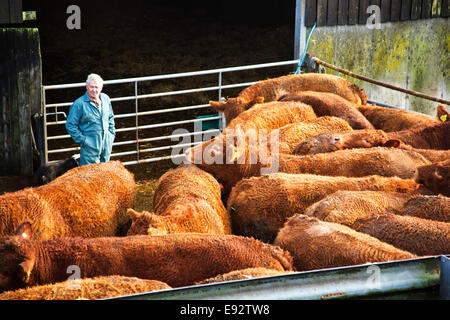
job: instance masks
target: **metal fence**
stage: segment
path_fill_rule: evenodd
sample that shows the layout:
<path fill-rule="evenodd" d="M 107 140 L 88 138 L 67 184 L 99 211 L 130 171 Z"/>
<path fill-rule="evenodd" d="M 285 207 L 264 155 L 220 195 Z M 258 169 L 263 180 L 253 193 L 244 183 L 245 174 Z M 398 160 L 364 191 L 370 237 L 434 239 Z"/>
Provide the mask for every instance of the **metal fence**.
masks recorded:
<path fill-rule="evenodd" d="M 228 89 L 248 87 L 258 81 L 223 84 L 223 74 L 228 73 L 249 70 L 287 66 L 291 66 L 291 70 L 298 64 L 299 60 L 286 61 L 225 68 L 152 76 L 110 80 L 104 81 L 104 86 L 123 84 L 134 84 L 134 94 L 130 95 L 111 97 L 116 121 L 116 140 L 113 145 L 112 158 L 119 158 L 126 165 L 158 161 L 162 160 L 182 158 L 183 154 L 174 155 L 172 151 L 176 148 L 190 147 L 203 140 L 196 138 L 194 143 L 182 144 L 168 144 L 143 149 L 141 143 L 151 143 L 157 141 L 175 140 L 185 137 L 202 137 L 217 134 L 226 126 L 223 114 L 208 115 L 184 119 L 174 114 L 184 111 L 206 109 L 210 107 L 208 101 L 203 101 L 199 104 L 166 108 L 154 108 L 150 110 L 141 110 L 142 100 L 146 99 L 185 95 L 194 93 L 207 92 L 217 92 L 217 100 L 222 100 L 223 91 Z M 43 86 L 43 110 L 45 163 L 49 162 L 49 156 L 53 157 L 51 161 L 67 158 L 67 154 L 78 152 L 79 147 L 74 144 L 64 127 L 69 108 L 72 102 L 57 102 L 47 103 L 49 91 L 66 90 L 85 87 L 85 83 L 73 83 L 71 84 L 47 85 Z M 213 75 L 217 76 L 217 85 L 204 87 L 153 93 L 140 93 L 142 83 L 159 80 L 175 79 Z M 143 130 L 159 128 L 166 128 L 194 124 L 194 130 L 188 130 L 184 133 L 173 133 L 154 136 L 142 134 Z M 140 124 L 142 118 L 164 114 L 176 120 L 149 124 Z M 133 112 L 120 113 L 114 103 L 126 101 L 134 104 Z M 206 121 L 217 121 L 220 125 L 216 128 L 197 130 L 198 125 Z M 121 133 L 133 133 L 133 139 L 117 140 L 117 135 Z M 148 157 L 143 155 L 171 150 L 171 154 Z M 124 125 L 118 125 L 118 119 L 136 120 Z M 134 150 L 118 150 L 126 146 L 132 146 Z M 122 160 L 126 156 L 133 156 L 134 159 Z M 54 147 L 49 144 L 53 142 L 57 142 Z"/>

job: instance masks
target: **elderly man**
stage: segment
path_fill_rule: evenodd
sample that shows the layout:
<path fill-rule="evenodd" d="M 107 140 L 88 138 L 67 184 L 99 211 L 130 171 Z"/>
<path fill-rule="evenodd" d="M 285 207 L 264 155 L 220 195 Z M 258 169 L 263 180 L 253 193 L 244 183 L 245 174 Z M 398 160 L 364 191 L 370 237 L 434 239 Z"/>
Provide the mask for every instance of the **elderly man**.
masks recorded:
<path fill-rule="evenodd" d="M 90 74 L 86 81 L 86 93 L 81 97 L 74 101 L 70 108 L 66 123 L 66 129 L 76 143 L 80 144 L 80 166 L 88 164 L 109 161 L 115 134 L 114 116 L 110 98 L 105 93 L 101 93 L 103 86 L 103 79 L 98 75 L 94 74 Z"/>

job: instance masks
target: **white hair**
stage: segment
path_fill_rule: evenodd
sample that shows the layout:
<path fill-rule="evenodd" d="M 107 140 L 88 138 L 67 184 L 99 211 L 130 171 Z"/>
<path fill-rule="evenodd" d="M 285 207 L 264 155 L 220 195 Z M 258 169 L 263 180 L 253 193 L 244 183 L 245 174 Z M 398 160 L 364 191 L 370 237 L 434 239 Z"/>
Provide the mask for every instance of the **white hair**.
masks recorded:
<path fill-rule="evenodd" d="M 93 74 L 89 74 L 86 81 L 86 84 L 88 84 L 92 81 L 96 82 L 99 86 L 103 86 L 103 84 L 104 80 L 97 74 L 91 73 Z"/>

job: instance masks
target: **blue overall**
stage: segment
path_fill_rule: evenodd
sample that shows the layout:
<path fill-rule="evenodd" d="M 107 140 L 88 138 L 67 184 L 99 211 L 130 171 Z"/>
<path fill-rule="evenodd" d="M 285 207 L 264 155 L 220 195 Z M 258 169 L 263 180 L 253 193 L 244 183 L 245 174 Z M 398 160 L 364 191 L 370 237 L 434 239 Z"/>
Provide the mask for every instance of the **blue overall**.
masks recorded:
<path fill-rule="evenodd" d="M 109 96 L 100 92 L 101 106 L 102 114 L 86 94 L 74 101 L 70 108 L 66 123 L 66 129 L 76 143 L 80 145 L 80 166 L 93 163 L 105 162 L 109 161 L 113 143 L 115 136 L 115 132 L 114 115 Z"/>

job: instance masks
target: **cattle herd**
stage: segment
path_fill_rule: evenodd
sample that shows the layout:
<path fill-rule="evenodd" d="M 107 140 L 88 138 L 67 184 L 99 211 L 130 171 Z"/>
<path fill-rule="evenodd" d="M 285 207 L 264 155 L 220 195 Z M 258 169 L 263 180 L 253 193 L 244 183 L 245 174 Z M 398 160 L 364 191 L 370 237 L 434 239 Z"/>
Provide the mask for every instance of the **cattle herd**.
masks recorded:
<path fill-rule="evenodd" d="M 312 73 L 286 76 L 261 81 L 243 90 L 238 96 L 222 102 L 210 101 L 212 107 L 225 115 L 227 126 L 218 136 L 185 150 L 185 162 L 161 175 L 155 191 L 152 211 L 138 212 L 132 209 L 136 191 L 134 176 L 118 161 L 74 167 L 47 184 L 0 195 L 0 299 L 94 299 L 223 281 L 284 274 L 293 272 L 406 259 L 450 253 L 450 122 L 446 108 L 439 104 L 436 117 L 403 110 L 368 105 L 364 89 L 338 76 Z"/>

